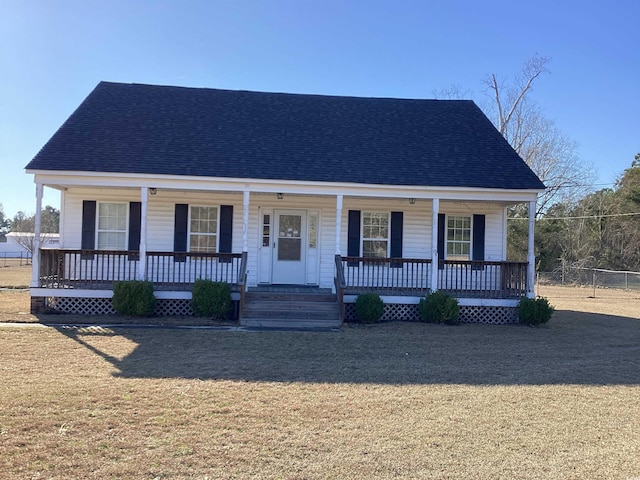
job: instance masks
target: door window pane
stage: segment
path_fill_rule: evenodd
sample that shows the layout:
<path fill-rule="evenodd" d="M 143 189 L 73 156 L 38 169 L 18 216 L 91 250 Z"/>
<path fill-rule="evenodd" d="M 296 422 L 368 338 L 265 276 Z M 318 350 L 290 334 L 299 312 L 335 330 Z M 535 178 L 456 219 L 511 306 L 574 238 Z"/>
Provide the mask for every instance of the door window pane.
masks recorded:
<path fill-rule="evenodd" d="M 263 222 L 262 243 L 263 247 L 268 247 L 270 244 L 270 215 L 266 214 L 263 217 Z"/>
<path fill-rule="evenodd" d="M 317 248 L 317 236 L 318 218 L 317 214 L 310 214 L 308 223 L 309 225 L 308 240 L 308 244 L 309 248 Z"/>
<path fill-rule="evenodd" d="M 278 260 L 293 261 L 297 261 L 301 260 L 301 239 L 297 238 L 280 238 L 278 245 Z"/>
<path fill-rule="evenodd" d="M 302 215 L 283 214 L 278 217 L 278 260 L 299 261 L 301 258 L 301 251 L 302 233 L 301 229 L 302 223 Z"/>

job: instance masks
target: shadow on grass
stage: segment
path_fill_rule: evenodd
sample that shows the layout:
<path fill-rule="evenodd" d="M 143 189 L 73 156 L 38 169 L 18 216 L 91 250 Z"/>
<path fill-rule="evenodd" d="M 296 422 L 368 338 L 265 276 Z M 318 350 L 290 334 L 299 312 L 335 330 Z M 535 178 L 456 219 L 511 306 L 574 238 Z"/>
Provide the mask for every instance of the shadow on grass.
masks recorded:
<path fill-rule="evenodd" d="M 286 332 L 254 332 L 160 329 L 84 329 L 59 327 L 59 331 L 109 362 L 118 370 L 114 376 L 124 378 L 187 378 L 254 381 L 291 382 L 405 384 L 529 385 L 566 384 L 612 385 L 640 385 L 640 320 L 628 318 L 569 311 L 557 311 L 549 325 L 538 328 L 515 326 L 470 325 L 448 326 L 397 322 L 372 326 L 348 326 L 340 333 Z M 121 337 L 135 343 L 131 352 L 121 358 L 109 352 L 115 337 Z"/>

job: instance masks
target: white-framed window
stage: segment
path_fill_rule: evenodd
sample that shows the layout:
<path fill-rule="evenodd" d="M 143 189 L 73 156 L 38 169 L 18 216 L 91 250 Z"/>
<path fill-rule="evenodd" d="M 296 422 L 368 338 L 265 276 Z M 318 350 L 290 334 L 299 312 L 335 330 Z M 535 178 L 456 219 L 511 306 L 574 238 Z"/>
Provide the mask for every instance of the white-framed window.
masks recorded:
<path fill-rule="evenodd" d="M 127 246 L 127 222 L 128 203 L 118 203 L 98 202 L 97 227 L 97 250 L 126 250 Z"/>
<path fill-rule="evenodd" d="M 471 236 L 472 222 L 470 216 L 447 216 L 446 248 L 446 258 L 452 260 L 470 260 L 471 256 Z"/>
<path fill-rule="evenodd" d="M 362 212 L 362 247 L 363 257 L 374 257 L 383 258 L 388 257 L 389 239 L 389 214 L 386 212 Z"/>
<path fill-rule="evenodd" d="M 218 208 L 209 206 L 190 206 L 189 237 L 189 251 L 194 252 L 217 253 L 218 226 Z"/>

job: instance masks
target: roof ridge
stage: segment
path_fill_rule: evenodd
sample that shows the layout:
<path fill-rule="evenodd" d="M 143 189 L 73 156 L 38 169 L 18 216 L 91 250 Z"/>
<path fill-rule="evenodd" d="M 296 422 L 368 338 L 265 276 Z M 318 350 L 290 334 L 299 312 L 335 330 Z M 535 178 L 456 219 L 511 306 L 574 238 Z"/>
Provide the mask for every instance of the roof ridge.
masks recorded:
<path fill-rule="evenodd" d="M 350 99 L 392 100 L 395 101 L 413 101 L 463 103 L 476 103 L 471 99 L 446 99 L 428 98 L 406 97 L 378 96 L 366 96 L 342 94 L 309 93 L 276 91 L 272 91 L 241 89 L 228 89 L 215 87 L 201 86 L 168 85 L 132 82 L 103 81 L 99 82 L 98 86 L 104 85 L 110 87 L 145 87 L 161 89 L 174 89 L 200 91 L 211 91 L 235 93 L 242 93 L 272 95 L 278 95 L 296 97 L 322 97 L 327 98 Z"/>

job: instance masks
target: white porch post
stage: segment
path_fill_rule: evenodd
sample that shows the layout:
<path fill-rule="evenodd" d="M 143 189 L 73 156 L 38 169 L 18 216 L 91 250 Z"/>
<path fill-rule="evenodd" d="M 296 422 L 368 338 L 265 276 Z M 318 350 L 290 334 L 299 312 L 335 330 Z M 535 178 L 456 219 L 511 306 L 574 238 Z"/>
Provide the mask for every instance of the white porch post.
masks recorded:
<path fill-rule="evenodd" d="M 535 261 L 534 238 L 535 226 L 536 200 L 534 200 L 529 202 L 528 209 L 528 252 L 527 259 L 528 263 L 527 268 L 527 297 L 531 298 L 535 298 Z"/>
<path fill-rule="evenodd" d="M 243 193 L 243 252 L 248 252 L 248 235 L 249 215 L 250 197 L 250 193 L 247 189 Z"/>
<path fill-rule="evenodd" d="M 40 259 L 40 248 L 41 244 L 40 240 L 41 232 L 41 216 L 43 192 L 43 184 L 39 183 L 36 183 L 36 201 L 35 224 L 35 229 L 32 254 L 32 273 L 30 287 L 39 287 Z"/>
<path fill-rule="evenodd" d="M 432 259 L 431 270 L 431 291 L 434 292 L 438 290 L 438 282 L 439 270 L 438 266 L 439 262 L 438 253 L 438 225 L 439 203 L 439 198 L 432 198 L 432 253 L 431 257 Z"/>
<path fill-rule="evenodd" d="M 146 280 L 147 277 L 146 272 L 146 262 L 147 240 L 147 228 L 148 206 L 148 195 L 149 189 L 146 187 L 141 187 L 141 217 L 140 234 L 139 257 L 139 268 L 137 276 L 139 280 Z"/>
<path fill-rule="evenodd" d="M 335 255 L 341 255 L 341 225 L 343 202 L 343 195 L 337 195 L 336 200 L 336 225 L 335 248 Z"/>

